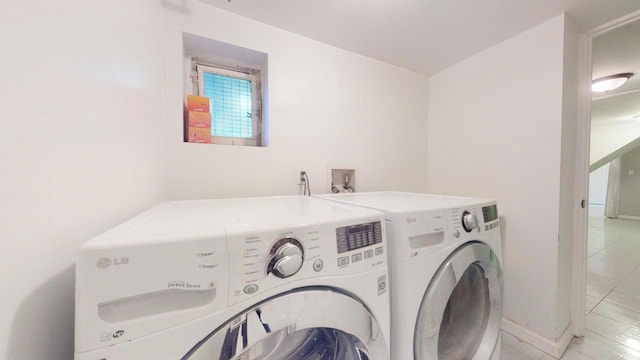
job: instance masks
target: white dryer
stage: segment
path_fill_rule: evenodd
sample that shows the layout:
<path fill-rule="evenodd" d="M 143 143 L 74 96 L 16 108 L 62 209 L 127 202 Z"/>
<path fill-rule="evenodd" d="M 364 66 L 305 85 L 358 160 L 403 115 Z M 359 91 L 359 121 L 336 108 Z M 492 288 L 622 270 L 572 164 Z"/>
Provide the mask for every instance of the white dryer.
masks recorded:
<path fill-rule="evenodd" d="M 343 203 L 384 211 L 387 223 L 390 263 L 391 314 L 392 318 L 391 343 L 392 359 L 439 360 L 487 360 L 500 358 L 500 331 L 503 293 L 501 264 L 502 260 L 500 228 L 496 202 L 490 200 L 393 192 L 378 192 L 328 195 L 319 195 L 318 197 Z"/>
<path fill-rule="evenodd" d="M 76 325 L 75 360 L 268 360 L 336 359 L 341 360 L 389 360 L 389 295 L 387 291 L 387 263 L 384 216 L 381 212 L 300 196 L 283 197 L 173 202 L 166 202 L 85 243 L 81 248 L 76 273 Z"/>

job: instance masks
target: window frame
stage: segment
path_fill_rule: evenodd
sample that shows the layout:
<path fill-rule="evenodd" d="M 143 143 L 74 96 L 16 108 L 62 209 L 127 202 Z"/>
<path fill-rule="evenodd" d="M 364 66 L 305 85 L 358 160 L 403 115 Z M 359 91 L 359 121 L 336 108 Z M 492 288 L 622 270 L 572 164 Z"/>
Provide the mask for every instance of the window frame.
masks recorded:
<path fill-rule="evenodd" d="M 200 60 L 193 60 L 193 66 L 197 79 L 197 95 L 204 96 L 204 73 L 210 73 L 240 79 L 251 81 L 251 87 L 252 107 L 251 111 L 252 125 L 252 138 L 216 136 L 212 134 L 211 143 L 225 145 L 256 146 L 262 146 L 263 119 L 262 118 L 262 104 L 261 73 L 259 69 L 244 68 L 237 66 L 230 66 L 221 64 L 207 63 Z"/>

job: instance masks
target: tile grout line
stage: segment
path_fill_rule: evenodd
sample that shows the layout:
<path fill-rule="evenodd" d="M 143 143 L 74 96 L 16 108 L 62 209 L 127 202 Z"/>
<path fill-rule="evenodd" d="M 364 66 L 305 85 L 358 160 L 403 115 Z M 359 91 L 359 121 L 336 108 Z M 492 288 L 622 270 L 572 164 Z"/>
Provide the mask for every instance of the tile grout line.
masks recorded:
<path fill-rule="evenodd" d="M 620 342 L 596 331 L 591 329 L 585 329 L 614 343 L 633 352 L 640 352 L 640 349 L 635 349 L 626 345 L 626 344 Z M 603 317 L 621 324 L 623 324 L 615 320 L 609 318 L 605 316 L 598 314 L 598 315 Z"/>
<path fill-rule="evenodd" d="M 620 342 L 607 336 L 587 327 L 584 328 L 604 338 L 608 339 L 613 342 L 633 351 L 640 351 L 640 349 L 635 349 L 626 345 L 626 344 Z M 592 309 L 589 313 L 590 314 L 595 310 L 597 306 L 601 303 L 606 300 L 606 299 L 615 289 L 623 281 L 621 280 L 616 286 L 605 295 L 605 297 L 600 300 Z M 626 326 L 632 326 L 625 323 L 619 321 L 603 314 L 595 312 L 593 313 L 597 315 L 621 325 Z M 633 271 L 640 267 L 639 264 Z M 619 305 L 624 308 L 626 308 L 625 306 Z M 618 305 L 614 303 L 610 304 Z M 628 309 L 634 311 L 636 310 L 630 309 Z M 627 277 L 625 276 L 623 280 Z M 609 303 L 611 302 L 606 301 Z M 624 294 L 627 295 L 629 294 Z"/>
<path fill-rule="evenodd" d="M 607 297 L 614 291 L 615 287 L 612 289 L 608 291 L 605 296 L 596 303 L 586 315 L 585 313 L 585 317 L 589 314 L 592 313 L 595 308 L 601 304 L 604 300 L 605 302 L 606 297 Z M 616 286 L 617 288 L 617 285 Z"/>
<path fill-rule="evenodd" d="M 589 359 L 596 360 L 597 360 L 597 359 L 585 353 L 584 353 L 577 349 L 574 349 L 576 352 L 584 356 Z M 569 349 L 568 347 L 567 350 Z"/>
<path fill-rule="evenodd" d="M 626 279 L 634 272 L 639 269 L 640 269 L 640 262 L 634 269 L 621 280 L 617 283 L 615 287 L 606 294 L 589 312 L 590 314 L 602 301 L 606 301 L 606 299 L 612 292 L 616 291 L 616 290 L 621 283 Z M 619 306 L 632 311 L 640 313 L 640 311 L 637 310 L 624 305 L 615 303 L 608 301 L 607 300 L 608 303 Z M 617 291 L 625 296 L 629 296 L 635 298 L 639 298 L 640 300 L 640 297 L 623 292 Z M 616 321 L 614 320 L 616 319 L 611 319 L 612 320 Z"/>
<path fill-rule="evenodd" d="M 618 244 L 624 240 L 631 235 L 637 232 L 640 232 L 640 228 L 639 230 L 632 231 L 626 234 L 622 235 L 620 240 L 617 240 L 610 244 L 604 247 L 593 254 L 589 256 L 586 258 L 590 258 L 609 248 L 614 245 Z M 600 229 L 593 232 L 602 231 L 603 231 L 603 233 L 606 226 L 604 226 Z M 593 233 L 589 233 L 588 236 L 587 243 L 589 240 L 589 236 Z M 605 234 L 604 233 L 606 239 L 606 232 Z"/>
<path fill-rule="evenodd" d="M 633 273 L 640 268 L 640 262 L 634 268 L 619 280 L 595 273 L 600 276 L 617 281 L 616 282 L 615 286 L 604 295 L 589 311 L 585 313 L 585 317 L 591 314 L 595 314 L 618 324 L 625 326 L 632 326 L 595 311 L 597 307 L 605 301 L 610 304 L 635 312 L 639 312 L 626 306 L 610 302 L 607 299 L 620 285 L 624 281 Z M 636 229 L 616 236 L 617 240 L 597 251 L 593 255 L 587 256 L 587 260 L 603 252 L 614 245 L 621 244 L 622 242 L 633 238 L 634 234 L 639 233 L 640 229 Z M 586 330 L 612 342 L 632 352 L 640 351 L 628 346 L 627 345 L 598 332 L 586 326 Z M 606 218 L 601 229 L 588 233 L 588 241 L 592 234 L 598 231 L 603 231 L 604 240 L 605 242 L 607 237 L 604 229 L 607 227 Z M 593 359 L 590 355 L 584 353 L 578 349 L 573 349 L 588 358 Z M 626 223 L 624 222 L 612 221 L 611 224 Z M 635 297 L 635 296 L 624 293 L 621 294 Z"/>

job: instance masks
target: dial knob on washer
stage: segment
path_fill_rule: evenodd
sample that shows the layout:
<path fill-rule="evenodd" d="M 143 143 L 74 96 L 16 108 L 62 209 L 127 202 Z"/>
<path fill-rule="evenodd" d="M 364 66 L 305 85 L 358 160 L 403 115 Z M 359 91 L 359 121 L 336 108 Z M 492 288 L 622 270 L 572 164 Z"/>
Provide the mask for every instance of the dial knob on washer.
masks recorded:
<path fill-rule="evenodd" d="M 463 227 L 466 232 L 470 232 L 479 227 L 478 219 L 477 219 L 476 215 L 472 214 L 467 211 L 466 210 L 463 214 L 462 219 L 462 223 Z"/>
<path fill-rule="evenodd" d="M 297 273 L 303 265 L 304 255 L 302 244 L 296 238 L 283 238 L 275 243 L 271 249 L 270 254 L 270 259 L 267 268 L 267 274 L 271 273 L 280 278 L 287 278 Z"/>

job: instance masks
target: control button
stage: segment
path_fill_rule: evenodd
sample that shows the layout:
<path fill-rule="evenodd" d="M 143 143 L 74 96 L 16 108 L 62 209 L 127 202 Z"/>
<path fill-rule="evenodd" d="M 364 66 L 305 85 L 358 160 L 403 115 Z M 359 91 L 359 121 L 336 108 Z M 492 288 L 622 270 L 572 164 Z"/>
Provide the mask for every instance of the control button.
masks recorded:
<path fill-rule="evenodd" d="M 356 253 L 358 254 L 353 254 L 352 257 L 352 262 L 354 263 L 362 260 L 362 253 Z"/>
<path fill-rule="evenodd" d="M 460 232 L 459 230 L 455 230 L 454 235 L 455 238 L 459 238 L 460 236 Z"/>
<path fill-rule="evenodd" d="M 386 279 L 386 275 L 381 275 L 383 276 L 378 277 L 377 281 L 378 283 L 378 295 L 381 295 L 386 292 L 387 288 Z"/>
<path fill-rule="evenodd" d="M 485 225 L 485 231 L 487 231 L 491 228 L 490 227 L 489 225 Z"/>
<path fill-rule="evenodd" d="M 349 257 L 347 256 L 342 257 L 338 258 L 338 266 L 344 266 L 349 264 Z"/>
<path fill-rule="evenodd" d="M 379 255 L 383 254 L 383 248 L 381 245 L 379 248 L 378 246 L 375 250 L 375 255 Z"/>
<path fill-rule="evenodd" d="M 243 290 L 245 294 L 251 295 L 252 294 L 256 293 L 259 287 L 255 284 L 251 284 L 246 286 L 245 286 Z"/>
<path fill-rule="evenodd" d="M 495 228 L 495 224 L 493 222 L 490 226 L 491 229 Z"/>
<path fill-rule="evenodd" d="M 367 259 L 373 257 L 373 250 L 368 250 L 364 252 L 364 258 Z"/>
<path fill-rule="evenodd" d="M 322 270 L 324 265 L 322 260 L 318 259 L 314 261 L 313 266 L 314 271 L 318 272 Z"/>

